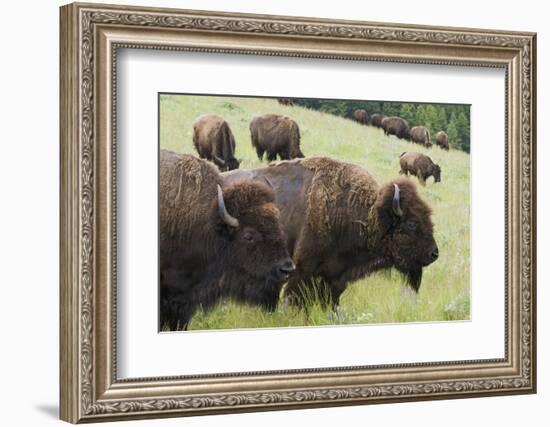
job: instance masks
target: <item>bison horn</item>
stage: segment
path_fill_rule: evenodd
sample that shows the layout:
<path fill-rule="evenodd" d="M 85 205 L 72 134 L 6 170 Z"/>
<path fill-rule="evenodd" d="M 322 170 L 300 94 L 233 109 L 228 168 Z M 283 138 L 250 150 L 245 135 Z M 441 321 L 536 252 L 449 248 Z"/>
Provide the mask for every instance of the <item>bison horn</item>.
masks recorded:
<path fill-rule="evenodd" d="M 222 190 L 220 185 L 218 183 L 217 187 L 218 201 L 218 213 L 221 219 L 228 225 L 235 228 L 239 227 L 239 221 L 228 213 L 226 209 Z"/>
<path fill-rule="evenodd" d="M 393 198 L 392 203 L 393 212 L 398 216 L 400 217 L 404 214 L 403 213 L 400 206 L 400 190 L 398 185 L 394 183 L 394 194 Z"/>

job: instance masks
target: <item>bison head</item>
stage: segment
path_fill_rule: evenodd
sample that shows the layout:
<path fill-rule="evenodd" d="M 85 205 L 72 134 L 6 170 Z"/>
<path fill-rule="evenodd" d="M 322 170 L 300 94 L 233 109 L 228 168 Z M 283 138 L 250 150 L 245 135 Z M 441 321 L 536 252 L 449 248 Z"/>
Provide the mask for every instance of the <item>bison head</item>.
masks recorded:
<path fill-rule="evenodd" d="M 434 177 L 435 182 L 440 182 L 441 180 L 441 169 L 439 165 L 435 164 L 433 167 L 432 174 Z"/>
<path fill-rule="evenodd" d="M 234 170 L 239 168 L 240 164 L 240 160 L 239 160 L 235 158 L 230 158 L 232 159 L 228 159 L 225 164 L 225 169 L 229 171 Z"/>
<path fill-rule="evenodd" d="M 299 146 L 292 146 L 290 155 L 292 159 L 300 158 L 304 158 L 305 156 L 301 150 Z"/>
<path fill-rule="evenodd" d="M 224 263 L 225 272 L 230 289 L 224 290 L 232 297 L 242 302 L 258 304 L 270 310 L 276 307 L 281 286 L 287 280 L 290 273 L 295 270 L 295 266 L 288 254 L 285 235 L 280 224 L 279 211 L 275 205 L 273 191 L 263 183 L 252 181 L 241 181 L 228 186 L 223 190 L 218 186 L 217 206 L 220 223 L 218 229 L 226 241 L 225 253 L 229 254 Z"/>
<path fill-rule="evenodd" d="M 381 248 L 392 264 L 397 270 L 405 275 L 408 283 L 416 292 L 420 288 L 422 276 L 422 269 L 437 260 L 439 254 L 438 247 L 433 236 L 433 225 L 431 219 L 431 209 L 419 196 L 414 186 L 409 180 L 401 179 L 384 186 L 379 192 L 375 205 L 378 221 Z"/>

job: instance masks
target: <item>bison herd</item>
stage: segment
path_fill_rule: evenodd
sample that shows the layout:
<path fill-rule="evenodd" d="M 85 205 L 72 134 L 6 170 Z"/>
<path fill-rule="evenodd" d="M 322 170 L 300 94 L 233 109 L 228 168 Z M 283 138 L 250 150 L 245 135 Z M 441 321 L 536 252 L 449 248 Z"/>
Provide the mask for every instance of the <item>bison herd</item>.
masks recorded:
<path fill-rule="evenodd" d="M 419 291 L 423 269 L 438 259 L 439 251 L 433 233 L 430 207 L 420 196 L 412 181 L 401 176 L 381 185 L 365 168 L 326 157 L 305 157 L 300 148 L 300 128 L 294 120 L 283 115 L 267 114 L 252 118 L 249 126 L 251 143 L 261 161 L 265 155 L 270 163 L 278 157 L 284 161 L 255 169 L 241 170 L 235 155 L 235 138 L 227 122 L 218 115 L 202 115 L 193 125 L 193 144 L 200 158 L 161 149 L 159 183 L 160 227 L 160 322 L 171 329 L 186 328 L 199 307 L 207 311 L 225 298 L 259 306 L 272 312 L 278 305 L 281 293 L 286 301 L 299 307 L 306 307 L 308 298 L 315 296 L 326 307 L 336 308 L 341 295 L 350 283 L 377 271 L 394 269 L 401 273 L 411 288 Z M 427 146 L 431 145 L 429 131 L 424 127 L 410 127 L 404 119 L 373 114 L 369 122 L 386 132 Z M 431 175 L 437 183 L 441 181 L 441 169 L 427 155 L 406 151 L 400 157 L 401 174 L 414 174 L 423 184 Z M 436 135 L 436 144 L 445 149 L 450 148 L 444 131 Z M 368 112 L 361 110 L 353 117 L 361 123 L 369 124 Z"/>
<path fill-rule="evenodd" d="M 268 161 L 275 161 L 278 155 L 281 160 L 305 157 L 300 149 L 300 132 L 297 123 L 293 120 L 286 116 L 273 114 L 265 114 L 254 117 L 250 123 L 251 142 L 257 152 L 258 158 L 262 160 L 265 152 Z M 227 122 L 219 115 L 209 114 L 199 116 L 193 124 L 193 142 L 199 157 L 213 162 L 222 171 L 238 169 L 240 162 L 235 157 L 235 139 Z"/>
<path fill-rule="evenodd" d="M 386 135 L 394 135 L 399 138 L 431 148 L 432 144 L 430 138 L 430 133 L 427 127 L 423 126 L 416 126 L 411 128 L 406 120 L 397 116 L 387 117 L 378 113 L 374 113 L 370 118 L 370 124 L 375 127 L 382 129 Z M 447 151 L 452 148 L 448 141 L 448 135 L 443 131 L 439 131 L 436 135 L 435 144 L 442 149 Z M 369 118 L 367 112 L 363 109 L 358 109 L 353 112 L 352 116 L 354 120 L 362 124 L 369 125 Z"/>

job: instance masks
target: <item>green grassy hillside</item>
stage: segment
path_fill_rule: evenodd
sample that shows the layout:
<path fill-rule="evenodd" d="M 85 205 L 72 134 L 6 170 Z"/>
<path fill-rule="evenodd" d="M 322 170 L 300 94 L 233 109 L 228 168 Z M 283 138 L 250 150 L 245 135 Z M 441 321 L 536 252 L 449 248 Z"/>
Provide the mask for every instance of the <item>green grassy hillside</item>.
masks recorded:
<path fill-rule="evenodd" d="M 437 147 L 429 149 L 384 135 L 383 131 L 369 126 L 364 126 L 344 118 L 300 107 L 290 107 L 279 105 L 276 100 L 267 99 L 173 95 L 162 95 L 160 99 L 160 147 L 176 151 L 196 154 L 192 142 L 192 123 L 199 114 L 214 113 L 223 116 L 229 124 L 236 138 L 236 157 L 242 160 L 241 169 L 267 166 L 266 162 L 260 162 L 251 144 L 248 126 L 252 115 L 264 113 L 276 113 L 288 115 L 299 124 L 302 137 L 301 147 L 306 156 L 322 155 L 361 165 L 367 169 L 381 184 L 398 175 L 400 154 L 405 151 L 418 151 L 428 155 L 442 168 L 442 182 L 435 185 L 431 177 L 423 188 L 413 176 L 421 195 L 432 208 L 436 239 L 440 252 L 440 259 L 424 270 L 423 282 L 416 302 L 403 289 L 399 275 L 379 273 L 351 284 L 342 296 L 341 305 L 337 313 L 323 310 L 315 304 L 310 307 L 308 316 L 301 310 L 281 304 L 275 313 L 267 313 L 257 308 L 226 302 L 207 314 L 199 313 L 192 320 L 190 329 L 216 329 L 365 323 L 459 320 L 469 319 L 470 313 L 470 156 L 462 151 L 445 152 Z"/>

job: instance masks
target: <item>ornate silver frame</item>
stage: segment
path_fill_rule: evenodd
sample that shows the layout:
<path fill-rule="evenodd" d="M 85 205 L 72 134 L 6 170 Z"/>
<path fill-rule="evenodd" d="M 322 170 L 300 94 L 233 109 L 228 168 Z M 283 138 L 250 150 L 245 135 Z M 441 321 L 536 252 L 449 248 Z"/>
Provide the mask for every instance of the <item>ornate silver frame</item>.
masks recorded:
<path fill-rule="evenodd" d="M 73 4 L 61 7 L 60 133 L 61 137 L 60 300 L 60 347 L 61 419 L 74 423 L 81 422 L 298 408 L 527 393 L 536 391 L 536 252 L 535 114 L 536 34 L 527 33 L 298 18 L 90 4 Z M 115 166 L 114 144 L 115 130 L 116 51 L 120 47 L 326 58 L 501 67 L 506 70 L 506 195 L 506 333 L 504 359 L 300 370 L 117 381 L 115 328 L 116 300 Z"/>

